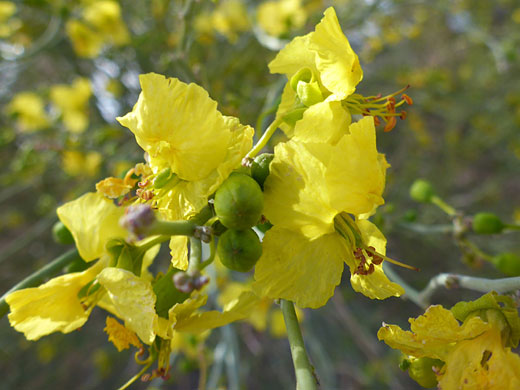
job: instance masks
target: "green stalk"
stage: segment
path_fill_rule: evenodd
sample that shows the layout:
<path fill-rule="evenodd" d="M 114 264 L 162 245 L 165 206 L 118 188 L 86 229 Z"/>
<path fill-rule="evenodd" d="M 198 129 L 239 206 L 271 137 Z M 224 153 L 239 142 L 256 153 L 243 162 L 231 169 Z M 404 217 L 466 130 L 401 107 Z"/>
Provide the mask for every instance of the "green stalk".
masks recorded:
<path fill-rule="evenodd" d="M 254 158 L 266 145 L 271 137 L 278 128 L 278 127 L 283 121 L 281 117 L 276 119 L 271 123 L 257 143 L 249 152 L 246 157 L 250 158 Z"/>
<path fill-rule="evenodd" d="M 293 302 L 281 299 L 281 307 L 287 331 L 296 377 L 296 390 L 317 390 L 317 382 L 313 372 L 313 368 L 308 358 L 297 316 L 295 310 Z"/>
<path fill-rule="evenodd" d="M 196 275 L 199 270 L 201 265 L 202 249 L 202 245 L 201 240 L 190 236 L 190 248 L 189 263 L 187 271 L 188 275 Z"/>
<path fill-rule="evenodd" d="M 172 236 L 179 235 L 192 236 L 194 233 L 197 226 L 194 222 L 190 221 L 158 221 L 160 220 L 154 222 L 146 232 L 147 236 L 159 235 L 163 235 Z"/>
<path fill-rule="evenodd" d="M 0 319 L 10 310 L 5 299 L 8 294 L 21 289 L 38 286 L 46 279 L 56 275 L 67 265 L 80 258 L 77 249 L 73 249 L 55 259 L 14 286 L 3 295 L 0 299 Z"/>

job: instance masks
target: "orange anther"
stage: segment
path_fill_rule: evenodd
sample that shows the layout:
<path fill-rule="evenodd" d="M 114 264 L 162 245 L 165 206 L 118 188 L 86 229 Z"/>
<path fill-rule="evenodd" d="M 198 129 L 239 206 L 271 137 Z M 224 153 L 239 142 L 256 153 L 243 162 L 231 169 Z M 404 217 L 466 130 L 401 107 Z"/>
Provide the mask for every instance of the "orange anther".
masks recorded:
<path fill-rule="evenodd" d="M 388 132 L 392 130 L 395 127 L 396 123 L 396 117 L 393 116 L 389 118 L 386 125 L 385 124 L 384 132 Z"/>
<path fill-rule="evenodd" d="M 406 101 L 406 102 L 408 105 L 412 105 L 413 103 L 413 101 L 411 97 L 410 97 L 406 94 L 402 94 L 401 98 Z"/>
<path fill-rule="evenodd" d="M 400 114 L 400 116 L 399 116 L 401 120 L 405 120 L 407 116 L 407 112 L 406 111 L 402 111 Z"/>

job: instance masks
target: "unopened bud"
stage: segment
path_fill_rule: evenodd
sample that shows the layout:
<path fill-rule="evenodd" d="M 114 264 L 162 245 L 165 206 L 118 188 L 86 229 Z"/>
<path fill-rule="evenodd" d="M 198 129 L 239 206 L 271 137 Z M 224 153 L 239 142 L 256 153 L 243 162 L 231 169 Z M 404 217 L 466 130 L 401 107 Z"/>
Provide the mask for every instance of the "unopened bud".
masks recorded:
<path fill-rule="evenodd" d="M 514 253 L 503 253 L 493 257 L 492 261 L 496 268 L 505 274 L 512 277 L 520 276 L 520 256 Z"/>
<path fill-rule="evenodd" d="M 129 231 L 134 235 L 140 239 L 144 238 L 144 236 L 147 230 L 156 220 L 155 215 L 152 209 L 149 205 L 143 204 L 129 206 L 126 211 L 122 218 L 121 216 L 120 223 L 121 226 Z"/>
<path fill-rule="evenodd" d="M 180 291 L 187 294 L 191 293 L 194 289 L 193 280 L 192 282 L 192 277 L 185 272 L 177 272 L 173 277 L 173 282 L 176 288 Z"/>
<path fill-rule="evenodd" d="M 435 192 L 431 184 L 427 181 L 422 179 L 417 179 L 412 185 L 410 189 L 410 195 L 413 200 L 426 203 L 430 202 L 435 194 Z"/>
<path fill-rule="evenodd" d="M 475 215 L 473 219 L 472 227 L 474 232 L 480 234 L 494 234 L 502 232 L 505 226 L 499 218 L 499 217 L 492 213 L 483 212 Z"/>

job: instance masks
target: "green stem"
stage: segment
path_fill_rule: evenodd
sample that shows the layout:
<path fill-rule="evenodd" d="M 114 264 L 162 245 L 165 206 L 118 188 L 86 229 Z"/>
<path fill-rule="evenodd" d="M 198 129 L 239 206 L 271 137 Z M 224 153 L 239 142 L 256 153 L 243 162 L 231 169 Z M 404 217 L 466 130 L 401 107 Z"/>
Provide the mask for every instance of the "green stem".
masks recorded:
<path fill-rule="evenodd" d="M 187 271 L 188 275 L 193 275 L 197 273 L 201 266 L 202 249 L 202 245 L 201 240 L 190 236 L 190 248 L 189 263 Z"/>
<path fill-rule="evenodd" d="M 510 230 L 520 230 L 520 225 L 514 224 L 506 224 L 504 225 L 505 229 Z"/>
<path fill-rule="evenodd" d="M 281 307 L 287 331 L 295 372 L 297 385 L 296 390 L 317 390 L 317 384 L 316 379 L 313 373 L 313 368 L 308 358 L 297 316 L 295 310 L 293 302 L 281 299 Z"/>
<path fill-rule="evenodd" d="M 142 251 L 142 252 L 146 252 L 153 247 L 158 244 L 160 244 L 166 241 L 170 240 L 171 236 L 163 235 L 161 235 L 143 244 L 138 246 L 138 249 Z"/>
<path fill-rule="evenodd" d="M 450 216 L 455 216 L 456 212 L 456 210 L 440 198 L 437 196 L 433 196 L 431 199 L 431 203 L 435 204 L 437 206 L 447 214 Z"/>
<path fill-rule="evenodd" d="M 7 295 L 13 292 L 24 288 L 35 287 L 41 284 L 45 279 L 56 275 L 67 265 L 80 258 L 78 251 L 76 249 L 72 249 L 54 260 L 45 266 L 21 281 L 5 293 L 0 299 L 0 319 L 10 310 L 5 299 Z"/>
<path fill-rule="evenodd" d="M 274 105 L 270 108 L 260 114 L 257 120 L 256 125 L 256 130 L 259 136 L 262 132 L 262 125 L 264 120 L 267 116 L 276 112 L 278 108 L 279 102 L 276 102 L 278 103 Z"/>
<path fill-rule="evenodd" d="M 149 368 L 155 360 L 154 359 L 150 359 L 150 361 L 133 377 L 124 384 L 117 390 L 124 390 L 126 389 L 144 374 Z"/>
<path fill-rule="evenodd" d="M 246 158 L 254 158 L 266 145 L 271 137 L 277 129 L 280 124 L 283 120 L 280 116 L 272 122 L 266 130 L 255 146 L 252 148 L 246 156 Z"/>
<path fill-rule="evenodd" d="M 146 232 L 148 236 L 159 235 L 173 236 L 178 235 L 192 236 L 194 234 L 197 224 L 191 221 L 158 221 L 160 220 L 154 222 L 152 226 Z"/>

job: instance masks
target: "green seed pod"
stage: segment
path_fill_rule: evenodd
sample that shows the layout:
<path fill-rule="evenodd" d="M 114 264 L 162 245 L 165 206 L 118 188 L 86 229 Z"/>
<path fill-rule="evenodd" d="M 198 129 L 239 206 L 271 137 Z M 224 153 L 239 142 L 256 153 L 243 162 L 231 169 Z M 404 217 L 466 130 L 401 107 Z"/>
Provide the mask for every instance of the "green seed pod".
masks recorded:
<path fill-rule="evenodd" d="M 262 247 L 259 239 L 255 232 L 251 229 L 245 230 L 235 230 L 229 229 L 220 237 L 217 248 L 217 253 L 222 264 L 228 268 L 235 271 L 244 272 L 251 270 L 261 256 L 262 251 Z"/>
<path fill-rule="evenodd" d="M 433 388 L 437 386 L 437 378 L 433 369 L 435 367 L 441 367 L 445 364 L 441 360 L 425 357 L 421 357 L 423 358 L 418 358 L 412 361 L 408 369 L 409 376 L 414 380 L 420 385 L 425 388 Z"/>
<path fill-rule="evenodd" d="M 419 179 L 414 182 L 410 188 L 410 195 L 412 199 L 418 202 L 422 202 L 426 203 L 430 202 L 435 194 L 434 190 L 431 184 L 427 180 Z"/>
<path fill-rule="evenodd" d="M 66 226 L 60 221 L 59 221 L 54 224 L 52 229 L 53 239 L 58 243 L 66 245 L 74 243 L 74 239 L 72 235 Z"/>
<path fill-rule="evenodd" d="M 505 274 L 512 277 L 520 276 L 520 256 L 514 253 L 503 253 L 493 257 L 492 261 L 496 268 Z"/>
<path fill-rule="evenodd" d="M 260 186 L 263 189 L 264 182 L 269 174 L 269 168 L 270 164 L 274 157 L 274 154 L 269 153 L 265 153 L 256 157 L 253 162 L 251 168 L 251 173 L 252 177 Z"/>
<path fill-rule="evenodd" d="M 474 232 L 480 234 L 493 234 L 502 232 L 505 226 L 499 218 L 495 214 L 484 212 L 482 212 L 475 215 L 473 219 L 472 227 Z"/>
<path fill-rule="evenodd" d="M 263 208 L 263 195 L 260 187 L 256 181 L 250 177 L 246 175 L 238 173 L 233 173 L 224 182 L 216 192 L 214 202 L 214 206 L 216 214 L 223 225 L 230 229 L 243 230 L 247 229 L 255 225 L 259 220 L 261 216 Z"/>

